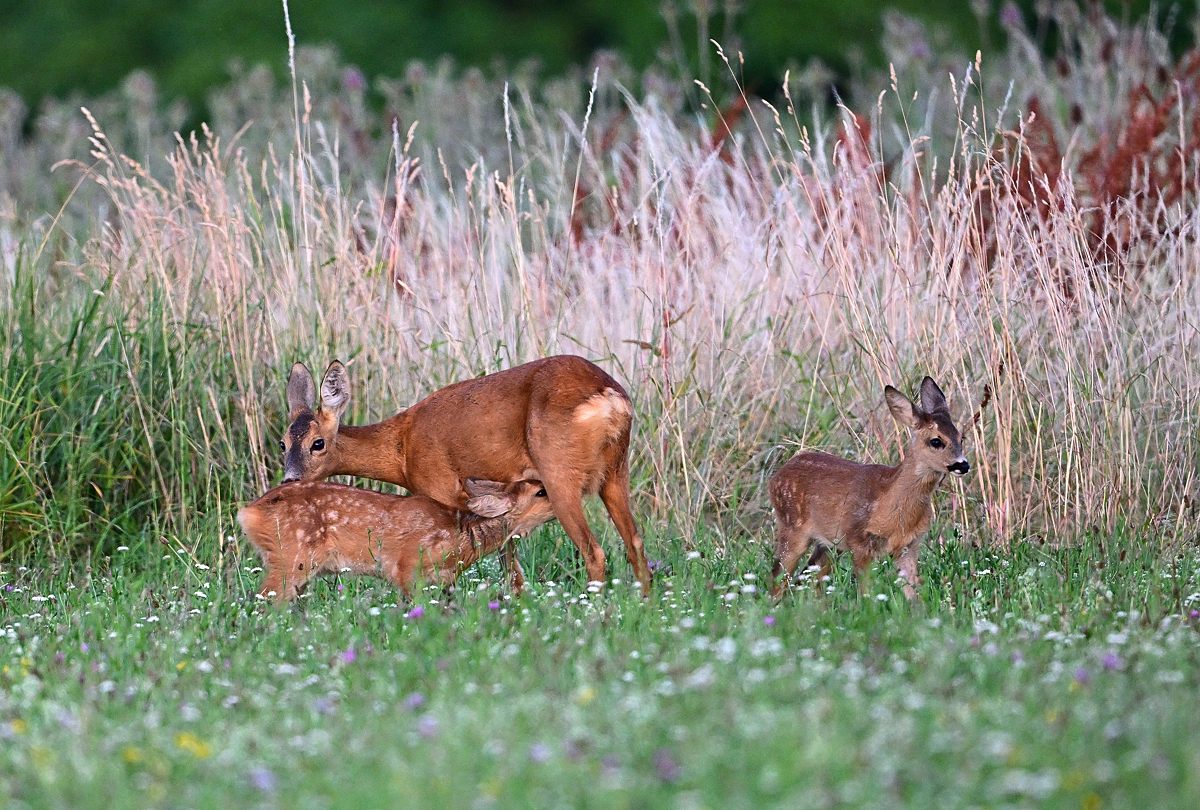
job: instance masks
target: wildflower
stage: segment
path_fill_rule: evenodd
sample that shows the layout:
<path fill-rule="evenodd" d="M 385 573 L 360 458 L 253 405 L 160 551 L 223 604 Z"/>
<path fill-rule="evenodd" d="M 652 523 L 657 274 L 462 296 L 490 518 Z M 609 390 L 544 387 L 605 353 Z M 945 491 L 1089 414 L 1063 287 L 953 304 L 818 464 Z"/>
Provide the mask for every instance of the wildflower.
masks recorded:
<path fill-rule="evenodd" d="M 763 617 L 763 624 L 768 627 L 772 627 L 776 624 L 776 619 L 773 614 L 769 614 Z"/>
<path fill-rule="evenodd" d="M 439 731 L 439 721 L 432 715 L 427 713 L 421 716 L 417 723 L 417 730 L 421 737 L 427 739 L 431 739 L 437 736 Z"/>
<path fill-rule="evenodd" d="M 124 762 L 131 765 L 136 765 L 143 761 L 144 755 L 141 749 L 136 746 L 131 745 L 127 745 L 122 748 L 121 755 Z"/>
<path fill-rule="evenodd" d="M 596 697 L 596 689 L 590 685 L 584 685 L 577 690 L 575 698 L 577 703 L 582 706 L 590 704 Z"/>
<path fill-rule="evenodd" d="M 653 756 L 653 762 L 656 773 L 661 780 L 665 782 L 673 783 L 678 781 L 682 774 L 682 769 L 672 754 L 668 749 L 663 748 L 656 750 Z"/>
<path fill-rule="evenodd" d="M 415 711 L 425 705 L 426 699 L 424 695 L 420 692 L 413 692 L 406 697 L 403 703 L 404 707 L 411 711 Z"/>
<path fill-rule="evenodd" d="M 190 732 L 180 732 L 175 737 L 175 743 L 176 747 L 190 754 L 197 759 L 206 759 L 211 756 L 212 752 L 211 746 Z"/>
<path fill-rule="evenodd" d="M 1091 679 L 1091 674 L 1086 668 L 1081 666 L 1075 670 L 1073 677 L 1075 682 L 1081 686 L 1087 685 Z"/>
<path fill-rule="evenodd" d="M 333 714 L 336 708 L 336 700 L 329 696 L 322 696 L 313 701 L 313 708 L 319 715 L 328 715 Z"/>
<path fill-rule="evenodd" d="M 487 606 L 489 610 L 495 611 L 500 609 L 500 602 L 497 600 L 489 601 Z"/>
<path fill-rule="evenodd" d="M 1101 661 L 1102 668 L 1106 671 L 1111 671 L 1120 669 L 1123 665 L 1123 661 L 1119 655 L 1112 651 L 1108 651 L 1102 656 Z"/>
<path fill-rule="evenodd" d="M 416 605 L 409 610 L 405 615 L 406 618 L 413 619 L 419 619 L 423 617 L 425 613 L 424 607 L 420 605 Z"/>
<path fill-rule="evenodd" d="M 14 735 L 21 735 L 25 734 L 28 728 L 27 722 L 20 718 L 11 719 L 9 726 Z"/>
<path fill-rule="evenodd" d="M 249 781 L 252 787 L 263 793 L 271 793 L 276 789 L 277 783 L 276 775 L 270 770 L 262 766 L 253 768 L 249 771 L 248 776 Z"/>
<path fill-rule="evenodd" d="M 537 742 L 530 747 L 529 754 L 530 760 L 536 764 L 542 764 L 548 761 L 551 757 L 551 752 L 550 748 L 541 742 Z"/>
<path fill-rule="evenodd" d="M 338 659 L 344 664 L 353 664 L 357 659 L 357 653 L 354 647 L 351 645 L 339 654 Z"/>

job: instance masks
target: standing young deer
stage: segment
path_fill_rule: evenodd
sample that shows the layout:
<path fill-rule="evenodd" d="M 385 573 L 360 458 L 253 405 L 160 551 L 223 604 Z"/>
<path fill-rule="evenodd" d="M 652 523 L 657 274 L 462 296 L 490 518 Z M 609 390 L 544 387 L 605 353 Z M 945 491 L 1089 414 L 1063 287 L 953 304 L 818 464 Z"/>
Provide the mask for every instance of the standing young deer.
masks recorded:
<path fill-rule="evenodd" d="M 797 454 L 773 475 L 768 488 L 778 523 L 772 594 L 778 597 L 789 582 L 795 568 L 814 542 L 818 545 L 807 565 L 821 565 L 820 577 L 830 573 L 829 547 L 850 549 L 855 571 L 861 589 L 864 569 L 879 555 L 889 553 L 899 568 L 905 594 L 911 601 L 917 597 L 917 559 L 920 541 L 932 520 L 931 494 L 947 472 L 962 476 L 971 468 L 962 451 L 960 432 L 952 421 L 944 394 L 932 378 L 925 376 L 920 387 L 920 408 L 892 386 L 885 386 L 884 397 L 893 418 L 910 432 L 910 442 L 901 463 L 895 466 L 858 463 L 816 451 Z"/>
<path fill-rule="evenodd" d="M 325 482 L 283 483 L 240 510 L 237 517 L 244 531 L 263 557 L 265 572 L 260 594 L 285 602 L 294 599 L 311 577 L 340 571 L 381 576 L 398 585 L 408 597 L 417 580 L 449 586 L 475 561 L 502 548 L 514 534 L 523 534 L 554 516 L 540 481 L 523 480 L 508 484 L 467 478 L 468 512 L 453 510 L 423 496 L 404 497 Z"/>
<path fill-rule="evenodd" d="M 626 554 L 645 596 L 650 593 L 651 575 L 630 508 L 628 454 L 633 410 L 625 390 L 603 370 L 581 357 L 562 354 L 445 387 L 385 421 L 360 427 L 339 424 L 350 398 L 347 370 L 338 360 L 330 364 L 321 383 L 319 408 L 312 374 L 301 362 L 294 365 L 286 389 L 291 422 L 281 443 L 285 464 L 284 481 L 312 481 L 344 473 L 393 483 L 452 508 L 465 509 L 469 495 L 461 483 L 467 476 L 509 482 L 536 475 L 544 484 L 554 514 L 583 557 L 589 581 L 605 580 L 605 556 L 585 519 L 582 496 L 598 493 L 625 544 Z M 502 559 L 511 572 L 514 590 L 520 590 L 525 580 L 512 548 L 503 548 Z"/>

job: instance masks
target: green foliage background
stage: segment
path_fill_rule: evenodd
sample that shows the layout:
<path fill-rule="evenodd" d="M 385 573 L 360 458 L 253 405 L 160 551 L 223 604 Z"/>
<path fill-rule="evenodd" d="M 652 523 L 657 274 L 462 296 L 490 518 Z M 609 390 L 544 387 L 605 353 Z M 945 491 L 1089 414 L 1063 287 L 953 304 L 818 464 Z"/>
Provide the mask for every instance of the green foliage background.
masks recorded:
<path fill-rule="evenodd" d="M 1000 37 L 994 3 L 959 0 L 914 0 L 818 2 L 811 0 L 755 0 L 734 4 L 701 0 L 621 0 L 456 0 L 450 3 L 433 0 L 291 0 L 291 19 L 299 44 L 332 43 L 369 77 L 399 75 L 410 60 L 451 56 L 460 64 L 487 66 L 497 60 L 535 58 L 551 73 L 582 61 L 599 48 L 617 50 L 639 68 L 661 58 L 685 62 L 703 77 L 707 55 L 698 48 L 708 35 L 746 54 L 745 75 L 749 88 L 761 92 L 775 84 L 785 68 L 816 56 L 843 75 L 859 61 L 878 62 L 883 10 L 894 9 L 940 27 L 967 52 Z M 0 86 L 12 87 L 31 102 L 76 91 L 93 94 L 112 88 L 133 69 L 150 69 L 168 97 L 183 97 L 202 107 L 207 88 L 228 78 L 232 60 L 271 64 L 282 73 L 286 58 L 282 3 L 271 0 L 192 0 L 168 4 L 155 0 L 5 0 L 0 3 Z M 1148 0 L 1106 3 L 1110 10 L 1138 15 L 1150 7 Z M 1189 0 L 1174 6 L 1189 21 L 1196 4 Z M 1032 17 L 1034 2 L 1022 2 L 1024 13 Z M 675 18 L 677 35 L 671 36 L 669 18 Z"/>

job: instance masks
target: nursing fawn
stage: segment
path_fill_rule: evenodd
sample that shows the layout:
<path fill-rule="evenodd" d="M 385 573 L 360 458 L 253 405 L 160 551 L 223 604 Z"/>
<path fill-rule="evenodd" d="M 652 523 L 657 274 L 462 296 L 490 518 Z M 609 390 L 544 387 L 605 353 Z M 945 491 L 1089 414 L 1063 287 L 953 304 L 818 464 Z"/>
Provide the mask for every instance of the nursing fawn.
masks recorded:
<path fill-rule="evenodd" d="M 239 511 L 237 520 L 262 556 L 265 572 L 260 594 L 284 601 L 293 600 L 311 578 L 321 574 L 339 572 L 380 576 L 395 583 L 409 596 L 418 580 L 449 587 L 468 566 L 505 546 L 513 536 L 526 533 L 554 516 L 541 481 L 523 480 L 508 484 L 467 478 L 465 483 L 467 511 L 454 510 L 423 496 L 402 497 L 333 483 L 311 482 L 286 483 L 271 490 Z"/>
<path fill-rule="evenodd" d="M 582 498 L 598 493 L 625 545 L 626 556 L 646 596 L 651 586 L 651 574 L 631 510 L 628 459 L 633 409 L 625 390 L 601 368 L 578 356 L 560 354 L 445 387 L 381 423 L 357 426 L 340 424 L 350 398 L 348 371 L 341 362 L 331 362 L 321 382 L 319 403 L 315 381 L 305 365 L 294 364 L 286 389 L 291 421 L 280 444 L 284 454 L 284 481 L 315 481 L 340 473 L 391 482 L 452 508 L 464 509 L 468 498 L 461 481 L 470 476 L 507 482 L 535 476 L 542 480 L 555 515 L 583 558 L 589 580 L 606 579 L 605 555 L 586 521 Z M 525 580 L 511 547 L 501 551 L 516 592 Z"/>
<path fill-rule="evenodd" d="M 909 431 L 909 442 L 903 460 L 896 466 L 858 463 L 821 452 L 802 452 L 791 459 L 770 478 L 769 494 L 778 521 L 772 594 L 778 598 L 786 588 L 799 561 L 816 545 L 807 567 L 820 565 L 819 580 L 830 573 L 829 548 L 849 549 L 861 591 L 864 571 L 877 556 L 890 555 L 897 565 L 907 599 L 916 599 L 918 583 L 917 562 L 920 542 L 932 519 L 931 494 L 947 473 L 964 476 L 971 468 L 962 451 L 962 436 L 950 415 L 945 397 L 935 381 L 927 376 L 921 382 L 919 407 L 891 385 L 884 388 L 884 398 L 895 421 Z"/>

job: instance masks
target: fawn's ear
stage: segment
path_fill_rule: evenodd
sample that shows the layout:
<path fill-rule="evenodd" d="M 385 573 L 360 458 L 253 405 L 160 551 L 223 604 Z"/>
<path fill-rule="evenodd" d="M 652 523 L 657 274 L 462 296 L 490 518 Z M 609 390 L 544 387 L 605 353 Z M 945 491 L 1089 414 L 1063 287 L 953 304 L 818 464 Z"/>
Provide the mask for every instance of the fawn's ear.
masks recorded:
<path fill-rule="evenodd" d="M 331 411 L 339 421 L 349 403 L 350 395 L 348 372 L 345 366 L 339 360 L 334 360 L 328 367 L 323 378 L 321 386 L 321 394 L 322 408 Z"/>
<path fill-rule="evenodd" d="M 920 389 L 920 396 L 921 408 L 926 414 L 943 413 L 949 414 L 948 404 L 942 391 L 936 382 L 929 376 L 925 376 L 922 381 Z"/>
<path fill-rule="evenodd" d="M 290 413 L 303 409 L 312 410 L 315 404 L 316 391 L 312 375 L 308 368 L 300 361 L 293 365 L 286 388 L 287 403 Z"/>
<path fill-rule="evenodd" d="M 900 426 L 910 429 L 916 429 L 918 418 L 915 406 L 904 394 L 888 384 L 884 390 L 884 397 L 892 416 Z"/>
<path fill-rule="evenodd" d="M 466 506 L 469 511 L 486 518 L 493 518 L 509 513 L 515 504 L 515 498 L 507 491 L 507 486 L 501 483 L 482 479 L 468 478 L 463 481 L 464 488 L 469 496 Z"/>

